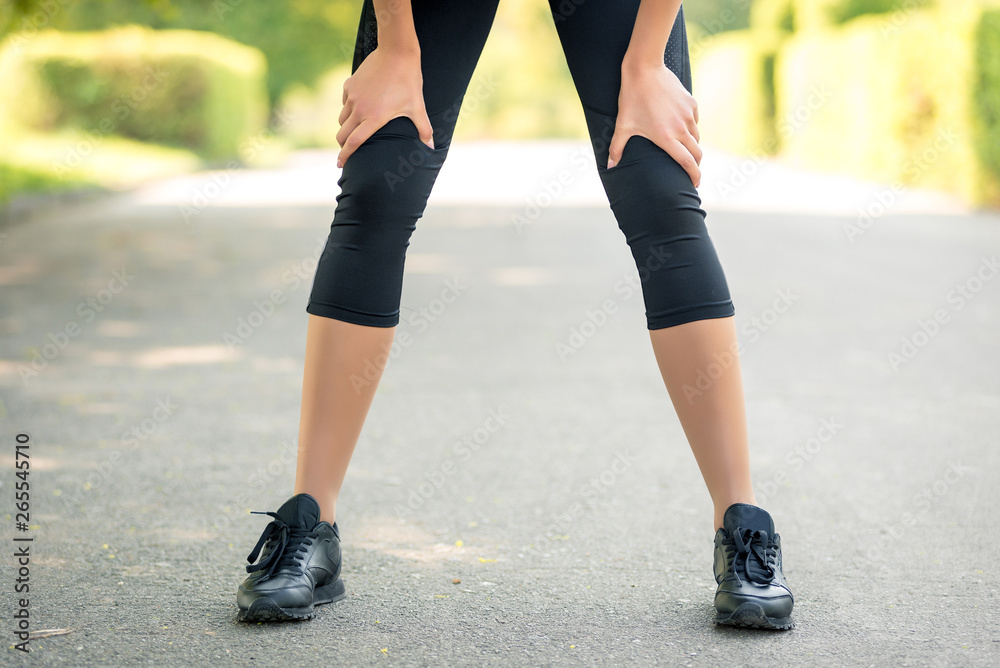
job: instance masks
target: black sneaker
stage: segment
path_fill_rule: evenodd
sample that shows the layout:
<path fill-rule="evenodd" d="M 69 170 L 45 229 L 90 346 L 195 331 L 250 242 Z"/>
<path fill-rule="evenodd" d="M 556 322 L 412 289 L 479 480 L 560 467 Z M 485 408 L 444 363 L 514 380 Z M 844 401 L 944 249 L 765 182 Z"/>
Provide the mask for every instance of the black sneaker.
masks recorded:
<path fill-rule="evenodd" d="M 251 574 L 240 586 L 237 594 L 238 620 L 251 622 L 297 620 L 306 620 L 315 616 L 314 606 L 340 600 L 346 596 L 344 583 L 340 578 L 341 554 L 338 526 L 319 520 L 320 508 L 315 499 L 307 494 L 297 494 L 284 503 L 277 512 L 256 512 L 275 518 L 266 527 L 248 559 L 247 572 Z M 253 563 L 259 554 L 259 563 Z"/>
<path fill-rule="evenodd" d="M 783 576 L 780 537 L 775 532 L 773 521 L 767 512 L 753 505 L 738 503 L 729 507 L 724 516 L 724 526 L 715 535 L 714 571 L 718 586 L 714 602 L 717 611 L 716 624 L 771 629 L 790 629 L 794 624 L 790 617 L 793 606 L 793 597 Z"/>

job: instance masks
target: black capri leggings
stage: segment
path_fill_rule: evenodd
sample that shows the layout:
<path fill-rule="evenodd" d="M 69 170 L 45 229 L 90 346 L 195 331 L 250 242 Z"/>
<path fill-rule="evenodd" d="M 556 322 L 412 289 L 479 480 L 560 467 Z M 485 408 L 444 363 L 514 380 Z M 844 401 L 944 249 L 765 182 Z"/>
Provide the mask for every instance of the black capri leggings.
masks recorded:
<path fill-rule="evenodd" d="M 391 120 L 378 130 L 346 161 L 339 183 L 341 189 L 327 244 L 318 264 L 307 313 L 362 325 L 392 328 L 398 321 L 406 249 L 448 151 L 460 106 L 494 19 L 498 0 L 412 0 L 415 28 L 420 45 L 424 101 L 434 132 L 434 150 L 421 142 L 413 122 L 404 116 Z M 734 311 L 725 277 L 707 230 L 700 198 L 685 170 L 664 151 L 644 137 L 631 136 L 616 167 L 605 169 L 617 114 L 621 64 L 629 42 L 640 0 L 549 0 L 567 63 L 583 106 L 601 180 L 614 213 L 639 270 L 649 329 L 659 329 L 697 320 L 732 316 Z M 664 61 L 690 92 L 692 79 L 682 10 L 669 37 Z M 377 45 L 375 12 L 370 0 L 365 0 L 356 44 L 354 70 Z"/>

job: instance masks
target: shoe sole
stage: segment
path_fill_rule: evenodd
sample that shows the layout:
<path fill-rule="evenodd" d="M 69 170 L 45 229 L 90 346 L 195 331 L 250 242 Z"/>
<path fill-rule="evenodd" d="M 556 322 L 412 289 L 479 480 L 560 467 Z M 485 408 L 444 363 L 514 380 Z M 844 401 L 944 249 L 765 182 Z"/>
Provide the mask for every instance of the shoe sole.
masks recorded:
<path fill-rule="evenodd" d="M 769 617 L 760 605 L 752 602 L 745 602 L 731 613 L 727 614 L 718 613 L 715 622 L 720 625 L 748 628 L 780 630 L 786 630 L 795 627 L 791 617 Z"/>
<path fill-rule="evenodd" d="M 240 610 L 238 614 L 238 620 L 246 622 L 263 622 L 304 621 L 315 617 L 315 606 L 336 602 L 346 597 L 346 588 L 342 580 L 338 579 L 332 583 L 318 588 L 314 591 L 314 599 L 312 605 L 302 608 L 282 608 L 269 598 L 259 598 L 252 603 L 247 610 Z"/>

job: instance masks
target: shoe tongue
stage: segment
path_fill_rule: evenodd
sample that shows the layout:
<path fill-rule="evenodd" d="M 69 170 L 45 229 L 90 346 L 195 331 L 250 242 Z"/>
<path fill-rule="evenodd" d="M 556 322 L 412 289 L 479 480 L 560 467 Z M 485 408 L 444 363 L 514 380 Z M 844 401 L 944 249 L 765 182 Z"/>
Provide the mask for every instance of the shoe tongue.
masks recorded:
<path fill-rule="evenodd" d="M 724 516 L 724 528 L 731 535 L 736 533 L 737 529 L 766 532 L 769 537 L 774 537 L 774 524 L 770 515 L 761 508 L 748 504 L 737 503 L 729 507 Z"/>
<path fill-rule="evenodd" d="M 311 495 L 303 493 L 292 497 L 283 504 L 277 511 L 277 515 L 291 527 L 312 530 L 319 521 L 320 511 L 318 503 Z"/>

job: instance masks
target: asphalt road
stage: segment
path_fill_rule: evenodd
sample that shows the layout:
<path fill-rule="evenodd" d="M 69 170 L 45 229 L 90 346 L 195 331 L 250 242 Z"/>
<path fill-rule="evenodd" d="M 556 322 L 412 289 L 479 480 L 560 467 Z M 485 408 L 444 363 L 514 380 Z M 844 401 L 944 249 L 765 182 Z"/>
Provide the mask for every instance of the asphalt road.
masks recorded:
<path fill-rule="evenodd" d="M 433 206 L 411 241 L 399 339 L 359 445 L 340 506 L 348 597 L 304 624 L 242 625 L 236 622 L 235 594 L 247 555 L 266 522 L 247 510 L 275 510 L 291 491 L 311 261 L 329 223 L 331 207 L 209 207 L 186 219 L 178 206 L 138 206 L 125 196 L 61 206 L 0 228 L 0 420 L 3 462 L 0 632 L 14 646 L 15 537 L 30 537 L 30 629 L 71 631 L 30 641 L 30 654 L 5 649 L 4 665 L 996 665 L 1000 660 L 996 519 L 1000 513 L 1000 215 L 883 215 L 849 239 L 856 217 L 717 211 L 709 221 L 738 309 L 757 495 L 775 517 L 796 602 L 794 631 L 777 634 L 714 627 L 711 505 L 653 362 L 639 294 L 626 289 L 635 267 L 609 211 L 599 207 L 545 207 L 520 231 L 512 221 L 524 206 Z M 14 530 L 15 434 L 30 434 L 30 530 Z"/>

